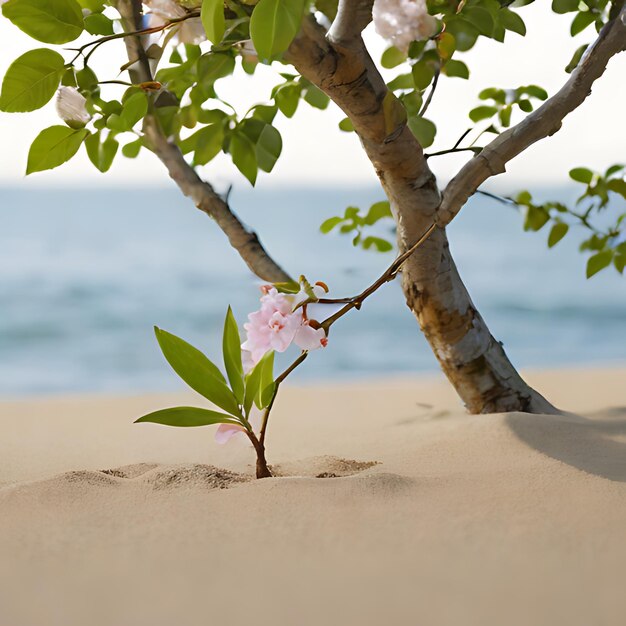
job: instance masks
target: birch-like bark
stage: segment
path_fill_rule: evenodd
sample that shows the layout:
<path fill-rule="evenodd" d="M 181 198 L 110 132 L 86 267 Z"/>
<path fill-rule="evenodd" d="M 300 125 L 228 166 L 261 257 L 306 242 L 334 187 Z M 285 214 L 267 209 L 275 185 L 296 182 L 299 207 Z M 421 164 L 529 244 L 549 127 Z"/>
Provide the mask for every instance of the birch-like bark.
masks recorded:
<path fill-rule="evenodd" d="M 583 102 L 591 85 L 600 75 L 609 58 L 624 47 L 624 10 L 599 36 L 600 43 L 593 45 L 582 66 L 570 80 L 565 92 L 536 112 L 544 122 L 536 127 L 537 115 L 524 125 L 512 130 L 483 156 L 472 160 L 446 191 L 443 200 L 420 145 L 409 130 L 403 117 L 363 44 L 361 33 L 369 21 L 366 13 L 371 10 L 372 0 L 340 0 L 337 17 L 327 35 L 313 20 L 307 19 L 288 53 L 288 60 L 308 79 L 330 96 L 351 120 L 389 198 L 397 225 L 399 249 L 405 251 L 434 220 L 441 226 L 406 263 L 403 270 L 403 288 L 408 306 L 415 315 L 443 370 L 471 413 L 518 411 L 549 413 L 557 411 L 549 402 L 524 382 L 476 309 L 461 279 L 450 252 L 445 227 L 481 182 L 503 169 L 505 162 L 538 140 L 557 130 L 563 117 Z M 499 155 L 504 148 L 506 157 L 490 159 L 489 154 Z"/>
<path fill-rule="evenodd" d="M 254 232 L 247 229 L 230 208 L 226 201 L 217 194 L 210 184 L 202 180 L 193 167 L 188 164 L 176 144 L 170 141 L 163 133 L 156 117 L 150 114 L 145 117 L 143 131 L 150 148 L 166 167 L 170 176 L 185 196 L 191 198 L 197 208 L 212 218 L 226 235 L 231 245 L 239 254 L 251 271 L 260 278 L 269 282 L 282 282 L 289 281 L 290 277 L 269 255 Z M 150 66 L 140 37 L 133 36 L 124 38 L 130 65 L 128 69 L 134 84 L 152 81 Z M 141 27 L 141 3 L 134 0 L 118 0 L 117 7 L 127 31 L 135 31 Z"/>

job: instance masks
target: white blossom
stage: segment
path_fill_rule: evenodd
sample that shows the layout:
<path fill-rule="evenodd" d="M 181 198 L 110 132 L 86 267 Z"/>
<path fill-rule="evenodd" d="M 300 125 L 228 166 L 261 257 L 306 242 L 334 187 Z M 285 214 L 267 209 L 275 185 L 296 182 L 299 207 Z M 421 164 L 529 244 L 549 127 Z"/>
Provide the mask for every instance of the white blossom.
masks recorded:
<path fill-rule="evenodd" d="M 181 18 L 186 16 L 188 12 L 178 3 L 173 0 L 144 0 L 144 4 L 149 7 L 150 11 L 147 15 L 150 27 L 160 26 L 173 19 Z M 200 18 L 191 18 L 184 21 L 168 30 L 175 32 L 177 41 L 184 44 L 198 44 L 206 40 L 206 34 Z"/>
<path fill-rule="evenodd" d="M 438 32 L 438 21 L 428 13 L 425 0 L 375 0 L 373 11 L 373 19 L 377 33 L 400 50 L 406 53 L 412 41 L 428 39 Z"/>
<path fill-rule="evenodd" d="M 72 87 L 63 86 L 58 89 L 56 100 L 56 109 L 59 116 L 69 127 L 83 127 L 90 121 L 91 117 L 86 108 L 86 99 L 78 90 Z"/>

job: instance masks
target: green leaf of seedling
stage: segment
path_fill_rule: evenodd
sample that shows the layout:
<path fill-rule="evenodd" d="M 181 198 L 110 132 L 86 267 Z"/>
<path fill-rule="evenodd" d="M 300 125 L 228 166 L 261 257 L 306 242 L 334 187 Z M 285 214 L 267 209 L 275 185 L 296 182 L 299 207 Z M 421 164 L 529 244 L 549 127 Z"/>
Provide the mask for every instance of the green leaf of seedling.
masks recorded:
<path fill-rule="evenodd" d="M 186 383 L 195 391 L 206 398 L 214 404 L 232 415 L 240 416 L 239 404 L 234 394 L 228 387 L 225 379 L 220 371 L 202 352 L 178 337 L 161 329 L 155 327 L 155 333 L 163 354 L 170 365 L 181 378 Z"/>
<path fill-rule="evenodd" d="M 260 60 L 270 61 L 286 51 L 299 30 L 305 8 L 305 0 L 260 0 L 255 7 L 250 20 L 250 35 Z"/>
<path fill-rule="evenodd" d="M 610 250 L 604 250 L 593 255 L 588 260 L 586 270 L 586 277 L 589 279 L 603 269 L 604 269 L 610 265 L 613 258 L 613 251 L 609 249 Z"/>
<path fill-rule="evenodd" d="M 244 402 L 244 381 L 241 348 L 241 341 L 238 326 L 230 307 L 229 306 L 225 320 L 223 336 L 223 355 L 225 367 L 230 384 L 234 394 L 240 404 Z"/>
<path fill-rule="evenodd" d="M 64 58 L 56 52 L 45 48 L 28 51 L 15 60 L 9 67 L 3 80 L 0 98 L 0 110 L 7 112 L 29 112 L 40 108 L 48 102 L 54 95 L 64 72 Z"/>
<path fill-rule="evenodd" d="M 76 153 L 85 139 L 89 135 L 89 131 L 85 129 L 75 130 L 65 126 L 56 125 L 43 130 L 35 139 L 29 150 L 27 166 L 27 174 L 55 168 L 71 159 Z"/>
<path fill-rule="evenodd" d="M 614 178 L 606 182 L 607 189 L 615 193 L 619 194 L 626 199 L 626 180 L 618 178 Z"/>
<path fill-rule="evenodd" d="M 201 8 L 201 20 L 205 30 L 208 40 L 214 44 L 219 44 L 224 37 L 225 29 L 224 0 L 203 0 Z"/>
<path fill-rule="evenodd" d="M 263 403 L 263 392 L 273 381 L 273 373 L 274 353 L 273 351 L 266 354 L 246 377 L 245 384 L 244 410 L 248 413 L 253 403 L 260 409 L 264 408 L 268 405 Z"/>
<path fill-rule="evenodd" d="M 548 239 L 548 247 L 551 248 L 555 246 L 567 233 L 569 229 L 568 224 L 561 222 L 555 223 L 550 232 Z"/>
<path fill-rule="evenodd" d="M 198 427 L 219 424 L 233 424 L 242 425 L 240 421 L 234 419 L 230 416 L 216 411 L 194 407 L 185 407 L 183 406 L 164 409 L 150 413 L 136 420 L 135 423 L 153 423 L 176 427 Z"/>
<path fill-rule="evenodd" d="M 52 44 L 62 44 L 75 40 L 83 31 L 83 17 L 80 5 L 74 0 L 9 0 L 2 5 L 2 14 L 16 26 L 28 35 L 36 40 Z"/>

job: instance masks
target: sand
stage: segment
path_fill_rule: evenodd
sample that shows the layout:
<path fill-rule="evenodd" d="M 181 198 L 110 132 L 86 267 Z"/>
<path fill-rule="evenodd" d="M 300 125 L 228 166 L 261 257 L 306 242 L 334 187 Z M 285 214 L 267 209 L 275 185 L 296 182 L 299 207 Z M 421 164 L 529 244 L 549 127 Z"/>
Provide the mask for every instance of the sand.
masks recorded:
<path fill-rule="evenodd" d="M 559 417 L 519 415 L 466 416 L 448 385 L 440 377 L 284 389 L 270 429 L 268 457 L 281 477 L 256 481 L 251 479 L 253 454 L 245 442 L 216 446 L 212 428 L 181 430 L 131 422 L 141 413 L 168 405 L 199 402 L 192 394 L 116 398 L 97 396 L 10 401 L 0 403 L 0 626 L 202 626 L 415 625 L 598 626 L 624 625 L 626 614 L 626 369 L 530 373 L 527 378 L 568 414 Z"/>

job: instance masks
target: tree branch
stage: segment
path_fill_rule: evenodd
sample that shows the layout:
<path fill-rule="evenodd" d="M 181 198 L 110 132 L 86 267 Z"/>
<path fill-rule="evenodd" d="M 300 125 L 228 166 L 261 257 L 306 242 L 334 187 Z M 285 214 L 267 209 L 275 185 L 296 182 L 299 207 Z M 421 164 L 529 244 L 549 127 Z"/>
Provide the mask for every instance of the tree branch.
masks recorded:
<path fill-rule="evenodd" d="M 339 0 L 337 14 L 328 33 L 328 39 L 335 44 L 342 45 L 349 44 L 351 41 L 360 39 L 362 32 L 372 20 L 372 11 L 374 0 Z"/>
<path fill-rule="evenodd" d="M 608 62 L 613 56 L 626 49 L 626 6 L 615 18 L 604 26 L 594 44 L 589 47 L 581 62 L 561 89 L 521 122 L 501 134 L 484 148 L 480 153 L 467 163 L 446 187 L 437 218 L 438 225 L 445 227 L 458 213 L 478 187 L 490 177 L 504 172 L 507 163 L 534 143 L 554 134 L 560 129 L 563 119 L 582 104 L 589 94 L 594 83 L 604 72 Z"/>
<path fill-rule="evenodd" d="M 192 199 L 197 208 L 212 218 L 226 235 L 232 247 L 235 248 L 252 272 L 262 279 L 271 282 L 285 282 L 291 280 L 289 276 L 267 253 L 255 233 L 248 230 L 231 210 L 226 201 L 219 196 L 210 184 L 202 180 L 193 168 L 187 163 L 178 147 L 165 136 L 156 117 L 149 113 L 144 120 L 143 131 L 151 149 L 166 167 L 170 176 L 178 186 L 184 195 Z M 131 80 L 135 83 L 150 82 L 152 78 L 149 62 L 141 38 L 138 34 L 124 38 L 129 60 L 137 60 L 130 67 Z M 125 30 L 132 32 L 140 30 L 138 26 L 141 22 L 141 3 L 134 0 L 118 0 L 117 7 L 123 22 Z"/>

